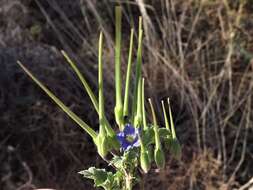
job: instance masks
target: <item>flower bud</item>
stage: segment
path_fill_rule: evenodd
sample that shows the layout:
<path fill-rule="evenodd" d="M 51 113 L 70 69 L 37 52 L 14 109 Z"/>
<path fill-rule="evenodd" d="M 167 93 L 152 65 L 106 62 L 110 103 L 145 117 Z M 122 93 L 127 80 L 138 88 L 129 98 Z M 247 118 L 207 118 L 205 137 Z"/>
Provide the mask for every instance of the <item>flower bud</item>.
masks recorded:
<path fill-rule="evenodd" d="M 151 163 L 149 157 L 148 151 L 142 150 L 141 149 L 140 163 L 142 170 L 146 173 L 148 172 L 151 166 Z"/>
<path fill-rule="evenodd" d="M 154 157 L 155 161 L 156 164 L 159 169 L 163 169 L 165 166 L 165 156 L 163 150 L 160 148 L 156 148 L 154 153 Z"/>

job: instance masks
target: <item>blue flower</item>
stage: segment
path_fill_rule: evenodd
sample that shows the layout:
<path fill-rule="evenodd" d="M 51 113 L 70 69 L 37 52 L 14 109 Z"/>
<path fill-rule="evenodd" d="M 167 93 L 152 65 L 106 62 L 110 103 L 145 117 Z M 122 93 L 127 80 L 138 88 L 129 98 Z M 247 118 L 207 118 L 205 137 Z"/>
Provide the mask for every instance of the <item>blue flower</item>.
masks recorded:
<path fill-rule="evenodd" d="M 133 147 L 137 147 L 140 146 L 139 137 L 140 130 L 136 128 L 135 128 L 130 124 L 126 124 L 124 129 L 123 131 L 118 133 L 117 136 L 118 141 L 120 142 L 121 148 L 124 151 L 126 151 Z"/>

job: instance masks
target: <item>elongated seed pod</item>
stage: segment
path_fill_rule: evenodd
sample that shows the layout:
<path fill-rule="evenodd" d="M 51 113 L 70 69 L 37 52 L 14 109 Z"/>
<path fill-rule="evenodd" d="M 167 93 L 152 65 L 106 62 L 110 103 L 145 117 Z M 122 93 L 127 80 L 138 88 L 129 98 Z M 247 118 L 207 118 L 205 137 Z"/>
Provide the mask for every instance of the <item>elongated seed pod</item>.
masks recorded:
<path fill-rule="evenodd" d="M 115 10 L 116 20 L 115 28 L 116 32 L 115 43 L 115 81 L 116 99 L 116 104 L 114 110 L 115 114 L 115 118 L 118 125 L 121 130 L 123 130 L 123 124 L 124 126 L 123 117 L 123 109 L 121 93 L 121 70 L 120 71 L 121 63 L 121 26 L 122 14 L 121 7 L 119 6 L 117 6 Z"/>
<path fill-rule="evenodd" d="M 142 170 L 146 173 L 150 170 L 151 164 L 149 157 L 149 155 L 148 151 L 142 150 L 144 151 L 141 151 L 140 159 L 140 163 Z"/>
<path fill-rule="evenodd" d="M 165 158 L 164 151 L 160 148 L 156 148 L 154 154 L 154 159 L 156 164 L 159 169 L 163 169 L 165 166 Z"/>
<path fill-rule="evenodd" d="M 161 169 L 165 167 L 165 157 L 160 140 L 160 136 L 159 135 L 157 122 L 155 113 L 153 105 L 151 99 L 149 99 L 149 103 L 151 108 L 154 125 L 155 139 L 155 144 L 154 159 L 157 166 L 157 167 Z"/>
<path fill-rule="evenodd" d="M 181 156 L 182 152 L 180 144 L 177 138 L 175 129 L 173 120 L 172 113 L 171 109 L 170 102 L 169 98 L 167 99 L 169 107 L 170 121 L 171 130 L 172 134 L 172 138 L 170 150 L 173 157 L 179 160 L 180 158 L 181 160 Z"/>

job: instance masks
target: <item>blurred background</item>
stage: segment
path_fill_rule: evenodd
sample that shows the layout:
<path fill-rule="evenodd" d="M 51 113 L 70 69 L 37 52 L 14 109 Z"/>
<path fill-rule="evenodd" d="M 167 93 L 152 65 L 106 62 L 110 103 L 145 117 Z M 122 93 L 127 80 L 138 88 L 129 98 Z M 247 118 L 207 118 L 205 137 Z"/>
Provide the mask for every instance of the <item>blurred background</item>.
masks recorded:
<path fill-rule="evenodd" d="M 146 97 L 151 97 L 155 103 L 161 126 L 163 122 L 160 101 L 170 97 L 177 132 L 183 151 L 182 160 L 176 161 L 168 156 L 166 169 L 159 173 L 152 169 L 147 176 L 145 189 L 178 190 L 228 190 L 232 189 L 247 190 L 253 189 L 253 54 L 253 0 L 134 0 L 121 1 L 99 0 L 0 0 L 0 190 L 27 190 L 39 188 L 50 188 L 60 190 L 69 190 L 94 189 L 91 181 L 82 178 L 77 172 L 92 165 L 98 167 L 106 165 L 97 154 L 91 139 L 42 92 L 17 65 L 15 61 L 19 60 L 27 67 L 67 105 L 96 130 L 98 126 L 97 114 L 81 84 L 60 53 L 63 48 L 77 64 L 95 92 L 97 88 L 97 47 L 99 31 L 103 31 L 106 37 L 106 44 L 104 49 L 105 87 L 106 110 L 107 116 L 113 125 L 114 89 L 114 6 L 121 5 L 123 9 L 122 71 L 125 71 L 129 41 L 130 28 L 134 27 L 137 32 L 138 16 L 143 16 L 144 37 L 143 64 L 143 74 L 146 80 Z"/>

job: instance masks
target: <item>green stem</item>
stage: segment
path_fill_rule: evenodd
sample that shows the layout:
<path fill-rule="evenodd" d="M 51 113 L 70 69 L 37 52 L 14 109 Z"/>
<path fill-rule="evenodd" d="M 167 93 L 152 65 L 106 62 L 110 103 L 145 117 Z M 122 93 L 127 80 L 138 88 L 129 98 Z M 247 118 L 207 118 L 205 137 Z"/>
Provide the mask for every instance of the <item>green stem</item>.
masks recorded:
<path fill-rule="evenodd" d="M 142 179 L 140 183 L 140 190 L 145 190 L 145 182 L 146 176 L 145 172 L 142 176 Z"/>
<path fill-rule="evenodd" d="M 132 177 L 129 175 L 126 176 L 125 185 L 126 185 L 125 190 L 132 190 Z"/>

